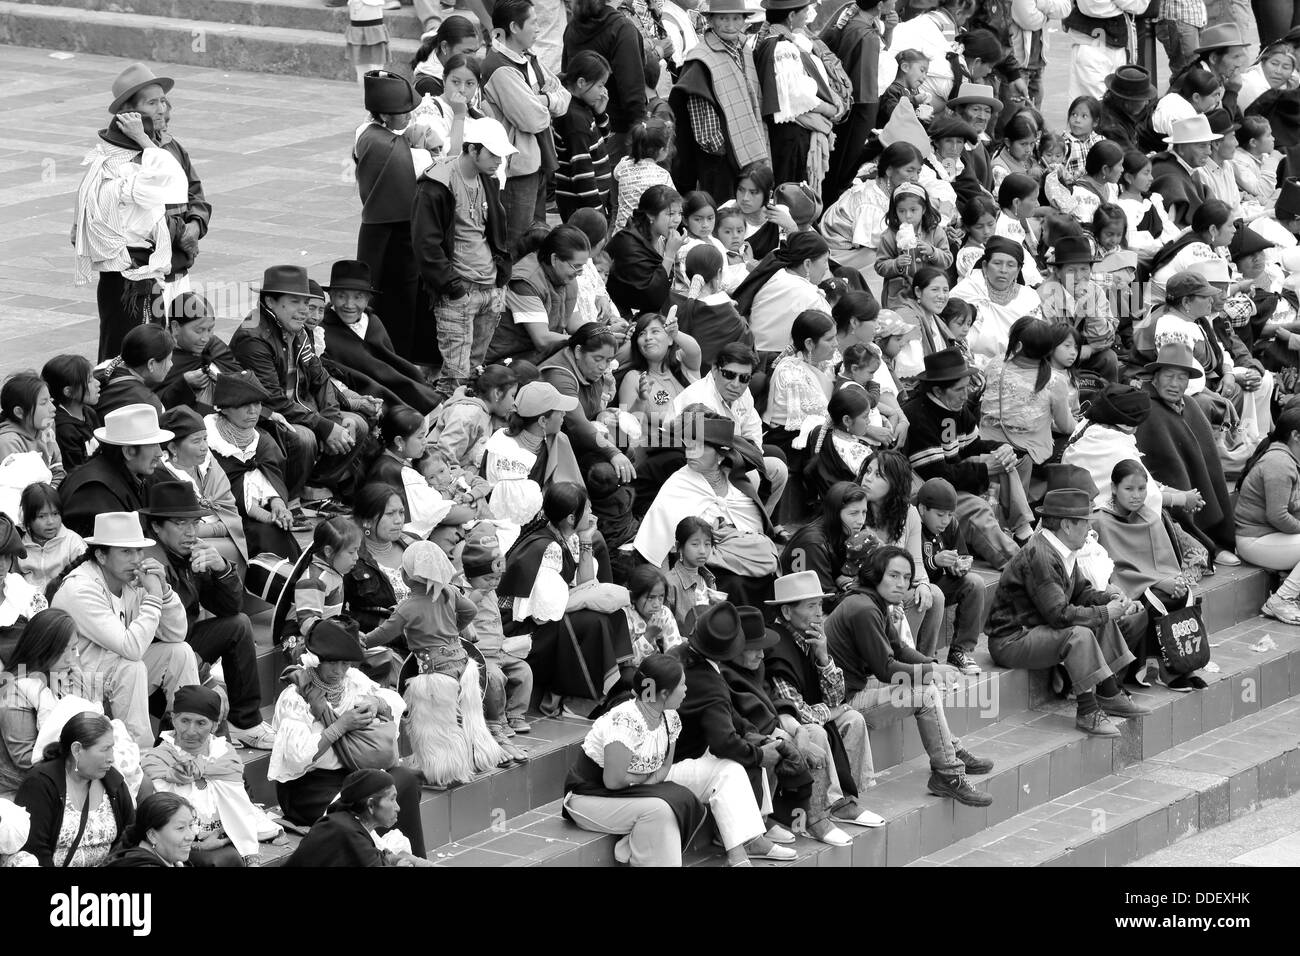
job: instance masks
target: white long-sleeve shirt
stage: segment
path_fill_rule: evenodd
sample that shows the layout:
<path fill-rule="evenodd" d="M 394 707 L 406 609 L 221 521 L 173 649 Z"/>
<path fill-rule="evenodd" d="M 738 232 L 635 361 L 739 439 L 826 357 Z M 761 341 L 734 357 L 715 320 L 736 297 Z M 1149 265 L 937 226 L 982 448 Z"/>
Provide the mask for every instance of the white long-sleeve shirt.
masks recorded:
<path fill-rule="evenodd" d="M 272 726 L 276 734 L 268 771 L 268 779 L 277 782 L 287 782 L 300 778 L 310 770 L 323 769 L 342 769 L 342 764 L 332 748 L 328 747 L 320 757 L 316 758 L 326 726 L 314 716 L 307 702 L 295 686 L 289 686 L 281 694 L 276 703 Z M 387 703 L 392 712 L 395 732 L 397 722 L 405 711 L 405 701 L 393 691 L 382 688 L 355 668 L 349 668 L 344 678 L 343 694 L 335 710 L 343 714 L 365 697 L 376 696 Z"/>

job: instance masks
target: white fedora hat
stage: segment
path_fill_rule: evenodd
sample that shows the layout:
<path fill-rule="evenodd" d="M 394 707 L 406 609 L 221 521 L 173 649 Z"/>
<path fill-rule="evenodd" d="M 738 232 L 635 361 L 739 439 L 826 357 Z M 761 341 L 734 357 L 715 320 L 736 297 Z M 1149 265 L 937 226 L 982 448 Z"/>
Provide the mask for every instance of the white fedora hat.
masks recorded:
<path fill-rule="evenodd" d="M 1215 134 L 1206 115 L 1200 114 L 1173 123 L 1171 134 L 1165 137 L 1165 141 L 1170 145 L 1201 143 L 1207 143 L 1221 139 L 1223 134 Z"/>
<path fill-rule="evenodd" d="M 817 571 L 804 571 L 783 575 L 774 582 L 774 599 L 764 602 L 769 605 L 782 605 L 816 598 L 821 599 L 835 596 L 823 591 Z"/>
<path fill-rule="evenodd" d="M 132 512 L 112 512 L 96 514 L 93 535 L 85 539 L 86 544 L 103 547 L 136 548 L 144 548 L 153 546 L 155 541 L 143 535 L 139 516 Z"/>
<path fill-rule="evenodd" d="M 95 429 L 94 436 L 101 443 L 119 446 L 132 446 L 162 444 L 174 438 L 174 433 L 160 427 L 156 410 L 153 406 L 141 403 L 124 406 L 105 415 L 103 427 Z"/>

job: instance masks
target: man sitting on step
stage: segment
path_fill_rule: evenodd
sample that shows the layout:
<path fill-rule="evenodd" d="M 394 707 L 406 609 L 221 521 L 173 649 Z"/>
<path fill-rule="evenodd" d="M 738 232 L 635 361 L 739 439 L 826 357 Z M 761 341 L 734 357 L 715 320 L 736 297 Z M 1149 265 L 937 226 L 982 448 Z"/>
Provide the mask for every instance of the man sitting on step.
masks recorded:
<path fill-rule="evenodd" d="M 1119 731 L 1107 716 L 1135 717 L 1151 712 L 1136 702 L 1120 687 L 1123 669 L 1135 659 L 1129 646 L 1146 634 L 1146 613 L 1139 603 L 1129 601 L 1117 586 L 1101 592 L 1091 586 L 1077 568 L 1077 552 L 1088 541 L 1094 497 L 1080 487 L 1049 490 L 1039 510 L 1042 525 L 1002 572 L 986 628 L 991 656 L 998 665 L 1011 668 L 1039 669 L 1064 664 L 1077 696 L 1076 727 L 1094 736 L 1119 736 Z"/>
<path fill-rule="evenodd" d="M 236 568 L 225 560 L 215 548 L 198 537 L 198 525 L 211 511 L 200 503 L 191 484 L 184 481 L 163 481 L 150 488 L 147 508 L 142 510 L 156 544 L 157 558 L 166 571 L 167 583 L 183 603 L 188 624 L 186 640 L 200 659 L 208 664 L 220 660 L 229 702 L 228 737 L 236 744 L 270 751 L 274 742 L 274 733 L 260 715 L 260 694 L 252 623 L 242 611 L 244 588 Z M 211 616 L 198 621 L 201 609 Z"/>

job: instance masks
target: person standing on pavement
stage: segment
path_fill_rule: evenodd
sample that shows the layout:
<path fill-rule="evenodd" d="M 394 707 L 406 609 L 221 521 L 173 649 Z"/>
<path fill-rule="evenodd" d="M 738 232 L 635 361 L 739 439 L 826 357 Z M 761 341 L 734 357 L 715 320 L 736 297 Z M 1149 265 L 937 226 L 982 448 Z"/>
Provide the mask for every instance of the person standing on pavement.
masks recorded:
<path fill-rule="evenodd" d="M 483 364 L 503 309 L 503 288 L 510 277 L 512 268 L 507 243 L 507 217 L 496 175 L 502 163 L 517 152 L 499 121 L 486 118 L 465 121 L 461 155 L 456 160 L 432 165 L 417 181 L 411 224 L 411 234 L 419 275 L 432 308 L 434 328 L 443 362 L 435 387 L 435 399 L 440 403 L 450 398 L 457 388 L 468 383 L 472 370 Z"/>
<path fill-rule="evenodd" d="M 356 259 L 367 263 L 379 293 L 376 306 L 398 355 L 420 357 L 417 316 L 421 314 L 417 308 L 418 281 L 411 241 L 410 219 L 415 192 L 416 176 L 410 146 L 403 135 L 418 99 L 409 82 L 401 75 L 376 69 L 364 75 L 364 105 L 371 119 L 359 132 L 354 149 L 357 183 L 362 203 L 361 225 L 358 234 Z"/>
<path fill-rule="evenodd" d="M 198 537 L 199 524 L 211 512 L 200 504 L 192 484 L 184 481 L 160 481 L 150 488 L 148 507 L 141 511 L 157 544 L 157 556 L 166 573 L 166 582 L 181 599 L 188 623 L 186 641 L 204 663 L 221 662 L 229 708 L 228 737 L 238 745 L 265 750 L 272 749 L 275 734 L 260 715 L 260 690 L 251 620 L 242 611 L 244 588 L 236 566 L 226 561 L 213 546 Z M 208 618 L 199 621 L 200 612 L 207 612 Z"/>
<path fill-rule="evenodd" d="M 508 165 L 503 201 L 507 215 L 506 243 L 513 254 L 515 244 L 533 223 L 546 221 L 547 184 L 558 164 L 551 129 L 552 118 L 566 114 L 572 96 L 553 73 L 543 67 L 531 50 L 537 35 L 537 18 L 532 0 L 498 0 L 492 12 L 494 35 L 491 50 L 484 59 L 481 72 L 484 100 L 500 118 L 516 151 Z"/>
<path fill-rule="evenodd" d="M 1105 78 L 1133 59 L 1131 50 L 1132 18 L 1145 12 L 1150 0 L 1075 0 L 1070 14 L 1061 21 L 1062 29 L 1072 46 L 1068 94 L 1071 100 L 1085 95 L 1100 99 L 1105 92 Z M 1167 3 L 1189 2 L 1188 0 L 1161 0 L 1162 12 Z M 1189 0 L 1201 7 L 1202 23 L 1204 15 L 1203 0 Z"/>

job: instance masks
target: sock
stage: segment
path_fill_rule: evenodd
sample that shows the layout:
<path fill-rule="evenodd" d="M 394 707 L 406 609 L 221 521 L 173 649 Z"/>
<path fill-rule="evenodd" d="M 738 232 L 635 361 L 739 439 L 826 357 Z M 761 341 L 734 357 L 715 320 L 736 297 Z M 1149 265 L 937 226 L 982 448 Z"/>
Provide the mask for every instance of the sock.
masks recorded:
<path fill-rule="evenodd" d="M 1086 692 L 1079 692 L 1077 696 L 1077 715 L 1081 717 L 1089 715 L 1100 709 L 1093 691 Z"/>
<path fill-rule="evenodd" d="M 1115 677 L 1111 675 L 1097 685 L 1096 692 L 1102 696 L 1109 698 L 1115 696 L 1121 692 Z"/>

